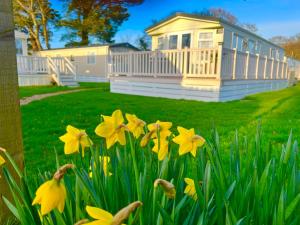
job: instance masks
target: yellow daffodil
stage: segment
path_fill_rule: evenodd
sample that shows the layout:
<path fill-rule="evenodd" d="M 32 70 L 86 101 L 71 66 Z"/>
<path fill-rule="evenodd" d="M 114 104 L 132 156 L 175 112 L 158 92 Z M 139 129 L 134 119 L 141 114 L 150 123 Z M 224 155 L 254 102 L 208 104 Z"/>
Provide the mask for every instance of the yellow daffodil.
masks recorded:
<path fill-rule="evenodd" d="M 135 138 L 139 138 L 140 136 L 141 135 L 145 133 L 144 131 L 144 127 L 146 124 L 143 120 L 139 119 L 136 115 L 130 114 L 126 114 L 126 117 L 128 121 L 127 127 L 129 131 L 133 134 Z"/>
<path fill-rule="evenodd" d="M 5 165 L 5 161 L 6 162 L 4 158 L 0 155 L 0 165 L 1 167 L 4 163 Z"/>
<path fill-rule="evenodd" d="M 124 124 L 124 119 L 121 110 L 117 110 L 113 112 L 112 116 L 102 116 L 103 120 L 103 122 L 96 127 L 95 132 L 98 136 L 105 138 L 106 140 L 107 149 L 108 149 L 112 146 L 117 142 L 118 142 L 122 145 L 126 145 L 125 133 L 126 127 Z"/>
<path fill-rule="evenodd" d="M 160 138 L 163 139 L 167 137 L 171 134 L 170 128 L 172 127 L 172 123 L 170 122 L 162 122 L 158 120 L 156 123 L 149 124 L 147 127 L 148 127 L 149 133 L 151 133 L 151 138 L 157 138 L 157 134 L 159 133 Z"/>
<path fill-rule="evenodd" d="M 195 132 L 193 128 L 189 130 L 179 126 L 177 129 L 178 129 L 179 135 L 174 138 L 173 139 L 174 142 L 180 145 L 179 150 L 179 155 L 181 155 L 185 154 L 189 152 L 195 157 L 196 156 L 197 148 L 203 146 L 205 142 L 205 140 L 204 138 L 200 136 L 195 134 Z"/>
<path fill-rule="evenodd" d="M 99 156 L 99 160 L 102 166 L 103 171 L 105 176 L 111 176 L 112 174 L 110 171 L 109 173 L 108 166 L 110 162 L 110 157 L 108 156 Z M 89 176 L 91 179 L 92 177 L 92 168 L 90 165 L 89 171 L 90 169 Z M 95 162 L 94 165 L 95 167 Z"/>
<path fill-rule="evenodd" d="M 73 164 L 67 164 L 59 169 L 55 174 L 52 179 L 46 182 L 39 187 L 36 192 L 36 196 L 33 201 L 32 205 L 40 204 L 41 206 L 41 215 L 43 216 L 47 214 L 56 208 L 62 213 L 64 209 L 66 197 L 66 189 L 62 181 L 61 180 L 66 172 L 68 168 L 73 168 Z"/>
<path fill-rule="evenodd" d="M 185 189 L 184 192 L 186 194 L 190 196 L 195 200 L 197 200 L 197 195 L 195 185 L 194 180 L 193 180 L 189 178 L 184 178 L 185 183 L 187 184 Z"/>
<path fill-rule="evenodd" d="M 142 139 L 140 145 L 141 147 L 145 147 L 149 142 L 151 138 L 156 138 L 158 137 L 157 134 L 159 134 L 159 137 L 161 139 L 166 139 L 171 133 L 171 131 L 169 130 L 172 126 L 172 123 L 170 122 L 162 122 L 158 120 L 156 123 L 149 124 L 148 127 L 147 125 L 149 131 Z"/>
<path fill-rule="evenodd" d="M 87 205 L 86 210 L 90 217 L 91 217 L 96 220 L 95 221 L 86 223 L 83 224 L 86 225 L 122 225 L 123 221 L 127 219 L 132 212 L 137 208 L 142 205 L 142 203 L 138 201 L 132 203 L 126 207 L 122 209 L 114 216 L 110 213 L 102 209 L 94 207 L 88 206 Z"/>
<path fill-rule="evenodd" d="M 82 149 L 82 157 L 84 157 L 84 151 L 86 147 L 90 147 L 92 145 L 92 141 L 89 138 L 85 131 L 86 130 L 81 130 L 74 127 L 70 125 L 68 125 L 66 129 L 67 131 L 67 133 L 59 138 L 61 141 L 65 143 L 64 150 L 65 154 L 71 154 L 79 152 L 80 145 Z"/>
<path fill-rule="evenodd" d="M 165 159 L 165 158 L 168 154 L 168 141 L 164 139 L 160 139 L 160 143 L 157 138 L 155 139 L 154 140 L 154 148 L 153 146 L 152 151 L 158 154 L 158 159 L 161 161 Z"/>
<path fill-rule="evenodd" d="M 110 157 L 108 156 L 100 156 L 100 163 L 102 164 L 102 168 L 105 176 L 110 176 L 113 174 L 109 172 L 109 170 L 108 166 L 110 162 Z"/>
<path fill-rule="evenodd" d="M 175 198 L 176 192 L 175 186 L 171 183 L 165 180 L 161 179 L 156 179 L 154 183 L 154 187 L 157 188 L 159 184 L 162 187 L 167 197 L 172 199 Z"/>

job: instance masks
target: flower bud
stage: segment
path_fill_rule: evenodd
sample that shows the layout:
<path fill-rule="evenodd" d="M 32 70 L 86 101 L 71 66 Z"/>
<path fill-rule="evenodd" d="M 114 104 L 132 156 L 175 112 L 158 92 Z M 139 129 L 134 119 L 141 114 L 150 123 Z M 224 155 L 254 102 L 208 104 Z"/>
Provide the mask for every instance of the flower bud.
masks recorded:
<path fill-rule="evenodd" d="M 113 218 L 111 225 L 120 225 L 122 224 L 124 220 L 126 220 L 133 211 L 137 208 L 143 205 L 142 202 L 138 201 L 137 201 L 130 204 L 126 207 L 120 210 Z"/>
<path fill-rule="evenodd" d="M 64 175 L 67 171 L 69 169 L 73 169 L 75 166 L 72 164 L 67 164 L 63 166 L 58 169 L 54 175 L 53 178 L 54 179 L 58 181 L 62 179 Z"/>
<path fill-rule="evenodd" d="M 85 224 L 89 222 L 89 220 L 85 219 L 79 221 L 75 224 L 73 225 L 81 225 Z"/>
<path fill-rule="evenodd" d="M 163 189 L 168 198 L 172 198 L 171 199 L 175 198 L 176 192 L 175 186 L 171 183 L 165 180 L 161 179 L 156 179 L 154 183 L 154 186 L 156 189 L 159 184 Z"/>

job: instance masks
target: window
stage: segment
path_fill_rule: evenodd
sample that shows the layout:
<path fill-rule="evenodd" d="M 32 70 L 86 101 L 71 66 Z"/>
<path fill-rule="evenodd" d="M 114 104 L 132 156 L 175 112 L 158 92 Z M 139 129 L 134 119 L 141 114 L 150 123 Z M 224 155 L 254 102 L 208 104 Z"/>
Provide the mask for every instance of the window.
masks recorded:
<path fill-rule="evenodd" d="M 199 34 L 199 38 L 198 47 L 201 48 L 212 48 L 213 46 L 213 32 L 202 32 Z"/>
<path fill-rule="evenodd" d="M 17 55 L 23 55 L 23 53 L 22 40 L 20 39 L 16 39 L 15 42 Z"/>
<path fill-rule="evenodd" d="M 191 40 L 191 34 L 183 34 L 182 37 L 182 47 L 181 45 L 182 49 L 186 48 L 190 48 Z"/>
<path fill-rule="evenodd" d="M 274 58 L 275 60 L 276 54 L 276 49 L 271 48 L 270 51 L 270 58 Z"/>
<path fill-rule="evenodd" d="M 96 57 L 95 52 L 89 52 L 87 56 L 87 64 L 96 64 Z"/>
<path fill-rule="evenodd" d="M 257 41 L 256 44 L 255 48 L 255 52 L 258 54 L 260 54 L 261 50 L 261 42 Z"/>
<path fill-rule="evenodd" d="M 249 40 L 248 43 L 248 51 L 253 54 L 257 53 L 256 52 L 256 48 L 255 50 L 256 46 L 255 41 L 251 40 Z"/>
<path fill-rule="evenodd" d="M 246 51 L 246 50 L 248 47 L 248 42 L 244 39 L 245 38 L 235 33 L 233 34 L 232 43 L 232 49 L 234 49 L 234 48 L 238 50 L 239 51 Z"/>
<path fill-rule="evenodd" d="M 163 37 L 159 37 L 158 40 L 158 50 L 163 50 Z"/>
<path fill-rule="evenodd" d="M 177 49 L 177 47 L 178 35 L 171 35 L 169 38 L 169 49 Z"/>

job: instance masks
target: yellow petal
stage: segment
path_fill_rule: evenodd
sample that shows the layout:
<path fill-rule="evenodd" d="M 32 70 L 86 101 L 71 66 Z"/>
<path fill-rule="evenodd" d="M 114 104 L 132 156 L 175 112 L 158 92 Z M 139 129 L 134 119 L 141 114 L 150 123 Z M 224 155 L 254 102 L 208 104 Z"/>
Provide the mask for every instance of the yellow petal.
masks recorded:
<path fill-rule="evenodd" d="M 70 125 L 68 125 L 66 129 L 68 133 L 74 136 L 78 136 L 80 132 L 80 130 Z"/>
<path fill-rule="evenodd" d="M 115 122 L 115 126 L 118 126 L 124 123 L 124 120 L 123 115 L 121 111 L 122 110 L 117 109 L 119 110 L 115 110 L 112 115 L 112 119 L 113 118 Z"/>
<path fill-rule="evenodd" d="M 5 164 L 6 161 L 5 160 L 1 155 L 0 158 L 0 166 L 4 164 Z"/>
<path fill-rule="evenodd" d="M 98 136 L 103 137 L 108 137 L 112 135 L 114 131 L 114 127 L 112 123 L 106 122 L 104 122 L 100 124 L 96 127 L 95 132 Z"/>
<path fill-rule="evenodd" d="M 103 223 L 111 223 L 112 219 L 113 219 L 113 215 L 106 211 L 102 209 L 94 207 L 88 206 L 86 206 L 86 210 L 90 217 L 91 216 L 93 218 L 98 220 L 102 222 Z"/>
<path fill-rule="evenodd" d="M 125 129 L 123 128 L 122 127 L 118 133 L 117 132 L 117 136 L 118 142 L 122 145 L 126 145 L 126 144 Z"/>
<path fill-rule="evenodd" d="M 70 154 L 79 152 L 79 141 L 77 140 L 72 140 L 67 142 L 66 141 L 64 148 L 64 153 L 66 154 Z"/>

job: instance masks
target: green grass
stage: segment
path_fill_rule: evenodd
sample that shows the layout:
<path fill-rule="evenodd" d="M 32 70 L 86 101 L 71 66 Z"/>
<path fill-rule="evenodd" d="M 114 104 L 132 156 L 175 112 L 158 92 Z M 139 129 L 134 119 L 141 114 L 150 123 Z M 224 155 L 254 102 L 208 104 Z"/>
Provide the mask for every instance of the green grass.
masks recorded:
<path fill-rule="evenodd" d="M 59 86 L 55 86 L 51 85 L 47 86 L 38 86 L 20 87 L 19 90 L 19 94 L 20 98 L 30 97 L 31 96 L 41 94 L 52 93 L 61 91 L 65 91 L 77 89 L 90 88 L 107 88 L 108 86 L 108 84 L 104 83 L 80 83 L 80 85 L 81 86 L 72 88 L 73 87 Z"/>
<path fill-rule="evenodd" d="M 65 158 L 63 155 L 63 143 L 59 141 L 58 137 L 65 133 L 65 127 L 69 124 L 82 129 L 86 129 L 88 133 L 97 145 L 99 139 L 95 136 L 94 131 L 95 127 L 100 123 L 100 114 L 109 115 L 116 109 L 120 108 L 123 112 L 134 113 L 147 122 L 153 122 L 157 120 L 173 122 L 173 131 L 176 132 L 176 126 L 180 125 L 188 128 L 193 127 L 197 129 L 199 133 L 206 137 L 210 135 L 212 128 L 216 127 L 221 137 L 221 143 L 226 146 L 232 141 L 236 128 L 241 135 L 250 136 L 254 135 L 255 129 L 259 121 L 262 125 L 264 142 L 270 141 L 275 145 L 280 145 L 285 142 L 291 129 L 293 129 L 294 137 L 299 139 L 300 125 L 300 84 L 280 91 L 259 94 L 248 97 L 242 100 L 223 103 L 209 103 L 193 101 L 146 97 L 117 94 L 110 93 L 105 89 L 90 90 L 59 96 L 49 98 L 26 105 L 21 107 L 22 114 L 25 155 L 25 164 L 30 174 L 38 169 L 42 170 L 50 167 L 54 165 L 54 150 L 55 148 L 61 158 Z"/>

